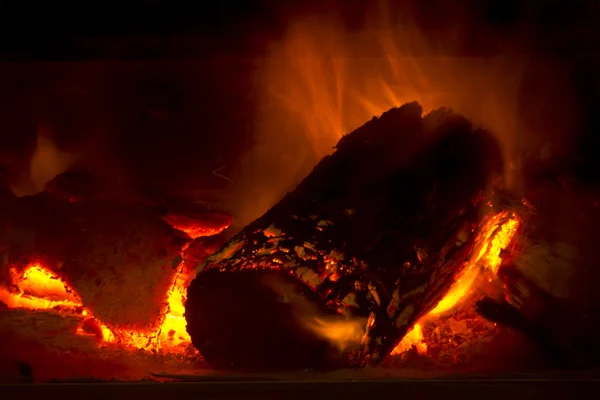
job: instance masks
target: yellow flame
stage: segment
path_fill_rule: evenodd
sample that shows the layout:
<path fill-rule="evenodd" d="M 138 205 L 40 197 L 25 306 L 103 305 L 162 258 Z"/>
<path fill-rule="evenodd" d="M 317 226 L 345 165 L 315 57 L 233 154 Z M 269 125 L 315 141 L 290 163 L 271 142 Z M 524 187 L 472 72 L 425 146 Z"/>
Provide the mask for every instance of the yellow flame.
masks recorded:
<path fill-rule="evenodd" d="M 413 327 L 404 337 L 402 341 L 395 347 L 391 354 L 394 355 L 403 353 L 410 350 L 414 347 L 418 352 L 423 353 L 427 351 L 427 345 L 424 341 L 423 331 L 421 324 L 416 323 Z"/>
<path fill-rule="evenodd" d="M 423 338 L 421 325 L 442 317 L 456 308 L 460 302 L 473 293 L 474 283 L 483 270 L 488 270 L 496 274 L 502 262 L 502 252 L 512 241 L 520 224 L 518 218 L 507 211 L 503 211 L 492 216 L 483 226 L 478 242 L 478 246 L 465 269 L 452 286 L 449 291 L 433 310 L 419 320 L 416 325 L 417 330 L 410 331 L 395 348 L 391 354 L 400 354 L 415 345 L 420 352 L 425 352 L 427 348 Z"/>
<path fill-rule="evenodd" d="M 364 335 L 365 319 L 356 318 L 347 320 L 333 319 L 327 319 L 315 317 L 311 322 L 307 323 L 307 327 L 320 336 L 326 339 L 331 343 L 335 345 L 341 350 L 343 350 L 359 344 Z"/>
<path fill-rule="evenodd" d="M 513 216 L 509 217 L 509 213 L 505 211 L 495 215 L 488 220 L 482 229 L 480 238 L 478 240 L 479 248 L 471 258 L 463 272 L 452 286 L 447 294 L 428 315 L 436 315 L 443 314 L 451 310 L 466 296 L 471 293 L 473 284 L 476 278 L 480 273 L 482 268 L 496 273 L 502 261 L 501 255 L 501 251 L 509 245 L 516 232 L 519 224 L 518 220 Z"/>
<path fill-rule="evenodd" d="M 271 42 L 257 76 L 258 91 L 255 133 L 256 144 L 241 161 L 236 181 L 243 184 L 234 201 L 243 214 L 237 220 L 243 225 L 261 215 L 306 175 L 320 159 L 331 152 L 341 137 L 391 108 L 418 100 L 425 112 L 442 107 L 448 107 L 496 135 L 507 161 L 505 175 L 509 185 L 514 188 L 520 178 L 520 158 L 527 153 L 537 153 L 541 142 L 552 136 L 553 143 L 568 141 L 572 131 L 570 79 L 559 66 L 548 60 L 528 56 L 528 41 L 524 38 L 518 42 L 494 41 L 497 51 L 492 57 L 457 56 L 464 52 L 464 41 L 473 37 L 465 34 L 472 18 L 469 11 L 457 6 L 454 14 L 444 17 L 450 27 L 444 36 L 422 31 L 418 23 L 418 17 L 410 7 L 396 12 L 384 2 L 377 7 L 368 7 L 363 27 L 350 29 L 338 18 L 304 15 L 292 21 L 281 40 Z M 568 110 L 557 117 L 561 123 L 531 116 L 544 114 L 555 108 L 563 110 L 565 103 Z M 423 2 L 415 0 L 416 9 Z"/>

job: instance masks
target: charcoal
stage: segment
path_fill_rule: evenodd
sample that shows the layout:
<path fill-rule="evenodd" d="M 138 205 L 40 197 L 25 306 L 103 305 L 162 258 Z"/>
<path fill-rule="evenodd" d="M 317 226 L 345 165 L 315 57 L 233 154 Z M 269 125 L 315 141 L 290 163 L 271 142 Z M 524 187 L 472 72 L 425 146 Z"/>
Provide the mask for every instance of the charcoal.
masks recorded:
<path fill-rule="evenodd" d="M 37 195 L 13 199 L 0 210 L 0 281 L 10 282 L 9 268 L 24 269 L 32 263 L 38 263 L 62 278 L 72 288 L 77 292 L 84 304 L 97 318 L 110 327 L 151 331 L 161 323 L 164 312 L 166 296 L 182 259 L 182 250 L 192 240 L 186 234 L 172 227 L 156 209 L 153 205 L 92 199 L 71 202 L 45 192 Z M 215 224 L 211 222 L 210 229 L 217 229 Z M 226 219 L 220 218 L 227 225 Z"/>
<path fill-rule="evenodd" d="M 286 368 L 309 368 L 376 365 L 388 354 L 418 319 L 434 307 L 444 295 L 472 252 L 479 228 L 490 207 L 487 194 L 501 177 L 503 166 L 501 151 L 493 137 L 447 109 L 436 110 L 423 117 L 420 105 L 411 103 L 384 113 L 341 139 L 332 155 L 325 157 L 302 182 L 262 216 L 250 224 L 196 269 L 197 275 L 189 287 L 186 305 L 187 328 L 194 345 L 213 366 L 245 369 Z M 342 347 L 339 340 L 314 327 L 315 321 L 327 321 L 336 326 L 361 326 Z"/>

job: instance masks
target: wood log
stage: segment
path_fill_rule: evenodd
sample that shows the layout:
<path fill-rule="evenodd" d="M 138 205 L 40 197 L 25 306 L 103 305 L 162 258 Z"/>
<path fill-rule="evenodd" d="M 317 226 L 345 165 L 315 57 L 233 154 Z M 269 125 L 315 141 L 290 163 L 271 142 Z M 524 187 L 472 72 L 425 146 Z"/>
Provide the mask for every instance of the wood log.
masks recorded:
<path fill-rule="evenodd" d="M 151 331 L 161 323 L 165 308 L 165 300 L 182 257 L 182 251 L 191 238 L 168 223 L 155 205 L 99 199 L 89 199 L 73 202 L 44 193 L 33 196 L 15 198 L 0 208 L 0 284 L 11 281 L 8 271 L 11 267 L 25 269 L 30 263 L 38 262 L 65 280 L 80 296 L 84 305 L 92 311 L 94 315 L 110 327 Z M 195 214 L 194 227 L 209 234 L 221 231 L 229 225 L 230 217 L 217 213 L 213 215 L 206 212 L 199 215 Z M 201 251 L 202 242 L 193 247 Z"/>
<path fill-rule="evenodd" d="M 507 289 L 506 298 L 502 300 L 485 297 L 476 304 L 476 312 L 488 320 L 510 327 L 527 336 L 533 344 L 537 346 L 552 368 L 587 368 L 600 366 L 600 346 L 597 340 L 600 329 L 600 309 L 579 304 L 570 299 L 555 296 L 524 275 L 515 266 L 505 266 L 499 271 Z"/>
<path fill-rule="evenodd" d="M 301 183 L 261 217 L 250 224 L 197 269 L 197 276 L 188 289 L 186 308 L 187 327 L 194 345 L 213 366 L 232 368 L 309 368 L 344 365 L 359 366 L 379 363 L 390 352 L 416 320 L 436 305 L 443 296 L 471 253 L 483 217 L 490 207 L 485 194 L 502 170 L 502 157 L 495 140 L 485 131 L 473 128 L 467 120 L 445 109 L 437 110 L 422 118 L 422 108 L 415 102 L 389 111 L 341 139 L 332 155 L 325 157 Z"/>
<path fill-rule="evenodd" d="M 527 196 L 527 207 L 519 210 L 523 228 L 509 250 L 511 255 L 498 273 L 505 289 L 501 299 L 484 299 L 475 308 L 485 318 L 515 329 L 524 334 L 541 349 L 548 361 L 558 368 L 600 366 L 600 349 L 597 338 L 600 334 L 600 298 L 597 287 L 599 273 L 596 267 L 600 260 L 600 250 L 598 246 L 598 235 L 600 227 L 600 213 L 597 188 L 571 185 L 566 187 L 553 179 L 548 179 L 529 189 Z"/>

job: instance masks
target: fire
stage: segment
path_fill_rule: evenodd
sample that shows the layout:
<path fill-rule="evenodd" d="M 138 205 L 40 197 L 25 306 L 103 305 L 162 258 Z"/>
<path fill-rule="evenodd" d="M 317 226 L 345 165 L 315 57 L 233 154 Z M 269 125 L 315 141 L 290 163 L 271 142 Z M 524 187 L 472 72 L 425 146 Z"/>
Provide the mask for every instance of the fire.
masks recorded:
<path fill-rule="evenodd" d="M 392 355 L 399 354 L 403 353 L 412 349 L 413 347 L 417 349 L 418 352 L 423 353 L 427 351 L 427 343 L 424 342 L 423 330 L 421 324 L 417 323 L 413 327 L 404 337 L 402 341 L 396 346 L 392 352 Z"/>
<path fill-rule="evenodd" d="M 222 232 L 230 226 L 232 221 L 230 215 L 220 214 L 216 214 L 211 215 L 211 219 L 196 218 L 185 215 L 181 215 L 173 213 L 169 213 L 163 219 L 174 228 L 185 232 L 190 238 L 195 239 L 200 237 L 204 237 L 217 235 Z"/>
<path fill-rule="evenodd" d="M 95 335 L 100 341 L 100 345 L 117 344 L 127 348 L 138 349 L 159 354 L 183 355 L 190 349 L 191 340 L 187 332 L 184 314 L 185 292 L 191 278 L 184 272 L 182 261 L 173 279 L 172 288 L 167 296 L 163 322 L 154 332 L 124 330 L 108 326 L 96 318 L 93 314 L 83 303 L 80 296 L 57 275 L 39 263 L 32 263 L 21 271 L 15 268 L 10 269 L 12 287 L 0 287 L 0 300 L 9 307 L 36 310 L 53 310 L 80 316 L 81 322 L 76 334 L 83 335 Z M 447 294 L 432 311 L 418 321 L 391 353 L 399 354 L 414 348 L 420 353 L 426 353 L 430 348 L 424 333 L 424 327 L 440 323 L 472 294 L 476 288 L 477 278 L 486 272 L 495 275 L 502 262 L 502 251 L 509 246 L 520 224 L 519 218 L 505 210 L 489 218 L 482 227 L 478 244 L 464 271 Z M 337 344 L 343 349 L 360 342 L 363 333 L 364 321 L 348 321 L 315 319 L 310 328 L 321 336 Z"/>
<path fill-rule="evenodd" d="M 501 251 L 509 245 L 514 235 L 519 224 L 518 220 L 505 211 L 495 215 L 488 221 L 482 229 L 482 233 L 479 248 L 469 262 L 464 271 L 452 287 L 449 292 L 428 315 L 438 315 L 443 314 L 453 309 L 460 301 L 472 292 L 474 282 L 477 276 L 481 273 L 481 269 L 488 269 L 495 275 L 502 261 L 500 255 Z"/>
<path fill-rule="evenodd" d="M 182 354 L 187 350 L 190 339 L 187 333 L 184 312 L 185 291 L 188 281 L 188 276 L 183 273 L 183 261 L 174 278 L 172 289 L 167 296 L 164 320 L 155 332 L 127 331 L 109 327 L 93 316 L 92 312 L 83 305 L 81 297 L 55 274 L 37 262 L 29 265 L 21 272 L 14 268 L 10 270 L 12 281 L 12 287 L 0 287 L 0 301 L 12 308 L 22 308 L 34 310 L 57 310 L 61 312 L 79 315 L 82 319 L 81 324 L 77 330 L 78 335 L 98 335 L 103 344 L 107 343 L 118 344 L 127 347 L 164 354 Z"/>
<path fill-rule="evenodd" d="M 441 107 L 447 107 L 497 135 L 506 159 L 506 179 L 511 188 L 519 187 L 522 154 L 537 152 L 543 135 L 551 134 L 556 141 L 567 140 L 571 133 L 570 110 L 561 115 L 558 125 L 546 119 L 528 116 L 544 115 L 571 102 L 567 79 L 561 75 L 560 67 L 550 61 L 528 56 L 527 48 L 530 44 L 526 35 L 518 41 L 486 39 L 480 36 L 491 32 L 471 32 L 472 16 L 463 4 L 454 3 L 442 12 L 444 27 L 433 32 L 427 31 L 421 26 L 423 1 L 368 1 L 369 8 L 361 11 L 360 25 L 346 22 L 341 12 L 336 16 L 304 15 L 291 21 L 285 35 L 270 44 L 257 76 L 258 96 L 255 132 L 256 146 L 249 151 L 240 168 L 241 180 L 248 183 L 238 200 L 246 215 L 239 217 L 242 225 L 260 216 L 307 174 L 322 157 L 330 154 L 341 137 L 391 108 L 415 101 L 420 103 L 426 113 Z M 465 55 L 466 45 L 479 37 L 485 43 L 489 56 Z"/>
<path fill-rule="evenodd" d="M 61 311 L 75 313 L 85 318 L 77 332 L 81 334 L 87 334 L 90 330 L 89 326 L 93 325 L 104 340 L 110 341 L 114 336 L 108 328 L 93 317 L 90 311 L 83 306 L 80 296 L 66 284 L 56 275 L 42 266 L 38 263 L 33 263 L 20 273 L 14 268 L 10 270 L 13 288 L 0 287 L 0 301 L 12 308 L 23 308 L 35 310 L 60 309 Z"/>
<path fill-rule="evenodd" d="M 392 352 L 392 354 L 399 354 L 415 346 L 419 352 L 425 353 L 428 347 L 424 340 L 422 325 L 433 324 L 447 316 L 475 292 L 477 277 L 485 273 L 491 273 L 492 277 L 487 280 L 492 280 L 502 263 L 502 251 L 510 245 L 520 224 L 519 219 L 507 210 L 494 215 L 486 221 L 482 228 L 476 249 L 467 266 L 445 296 L 436 307 L 418 321 L 413 330 L 408 333 Z"/>
<path fill-rule="evenodd" d="M 311 322 L 307 324 L 307 327 L 320 336 L 327 339 L 332 343 L 338 346 L 341 351 L 355 344 L 359 343 L 364 334 L 364 320 L 359 318 L 348 320 L 327 320 L 315 317 Z"/>
<path fill-rule="evenodd" d="M 32 264 L 26 268 L 24 272 L 20 274 L 13 268 L 10 272 L 13 283 L 19 291 L 19 296 L 10 296 L 3 290 L 1 300 L 8 306 L 13 308 L 48 309 L 58 306 L 73 308 L 82 307 L 81 301 L 78 295 L 67 287 L 59 278 L 48 271 L 38 264 Z"/>

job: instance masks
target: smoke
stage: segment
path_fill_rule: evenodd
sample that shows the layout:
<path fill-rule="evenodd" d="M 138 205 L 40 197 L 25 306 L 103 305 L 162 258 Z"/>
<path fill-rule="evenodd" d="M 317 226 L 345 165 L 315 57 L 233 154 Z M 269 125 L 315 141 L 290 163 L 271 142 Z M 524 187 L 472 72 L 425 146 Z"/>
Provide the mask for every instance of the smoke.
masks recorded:
<path fill-rule="evenodd" d="M 297 287 L 273 276 L 269 276 L 268 278 L 264 278 L 263 283 L 277 294 L 284 301 L 290 304 L 293 308 L 297 321 L 301 324 L 308 330 L 317 336 L 327 341 L 341 351 L 351 348 L 355 348 L 359 346 L 365 334 L 365 330 L 367 319 L 356 317 L 349 318 L 339 315 L 326 314 L 318 309 L 317 305 L 299 293 Z"/>
<path fill-rule="evenodd" d="M 38 194 L 44 190 L 46 184 L 57 176 L 69 170 L 78 160 L 78 155 L 61 151 L 52 139 L 47 129 L 40 125 L 37 130 L 37 134 L 35 147 L 25 171 L 19 174 L 20 179 L 10 185 L 11 190 L 15 195 L 19 197 Z"/>

